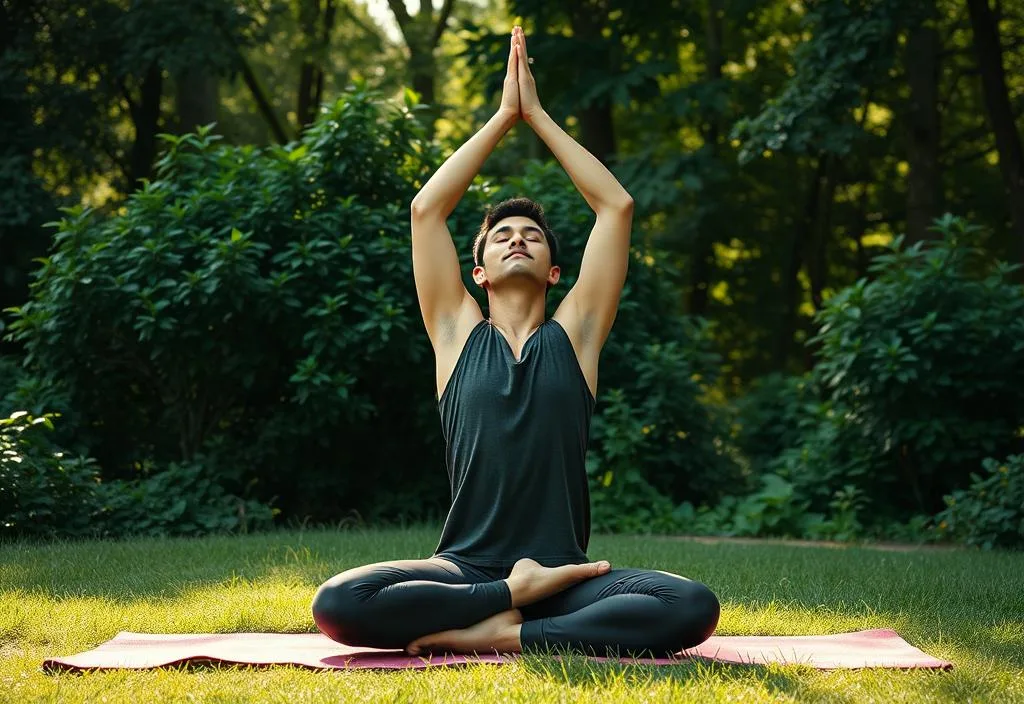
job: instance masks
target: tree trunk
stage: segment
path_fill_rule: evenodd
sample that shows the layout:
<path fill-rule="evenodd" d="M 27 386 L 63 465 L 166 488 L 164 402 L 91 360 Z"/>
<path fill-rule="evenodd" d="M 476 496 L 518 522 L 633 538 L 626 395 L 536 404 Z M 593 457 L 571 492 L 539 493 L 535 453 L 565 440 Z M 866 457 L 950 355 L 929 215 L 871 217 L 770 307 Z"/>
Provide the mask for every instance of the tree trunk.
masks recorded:
<path fill-rule="evenodd" d="M 580 128 L 580 136 L 582 145 L 601 162 L 607 165 L 615 156 L 617 150 L 611 99 L 602 96 L 577 112 Z M 574 36 L 593 46 L 599 46 L 606 41 L 602 35 L 603 25 L 598 22 L 591 3 L 577 1 L 569 10 L 570 25 Z M 602 54 L 604 66 L 608 71 L 612 69 L 608 54 Z"/>
<path fill-rule="evenodd" d="M 694 245 L 692 261 L 688 311 L 693 315 L 703 316 L 707 314 L 710 285 L 715 268 L 714 255 L 715 232 L 718 228 L 718 213 L 713 209 L 709 209 L 701 220 L 699 234 Z M 722 33 L 721 8 L 722 0 L 709 0 L 705 24 L 706 44 L 706 60 L 705 75 L 708 82 L 721 80 L 724 62 Z M 704 117 L 703 135 L 705 146 L 717 161 L 720 152 L 719 145 L 722 132 L 720 115 L 708 112 Z M 718 202 L 716 198 L 708 198 L 707 203 Z"/>
<path fill-rule="evenodd" d="M 432 49 L 417 49 L 410 58 L 411 70 L 411 82 L 413 90 L 419 94 L 421 102 L 429 106 L 434 114 L 431 121 L 431 128 L 439 115 L 439 111 L 437 110 L 435 89 L 437 66 Z"/>
<path fill-rule="evenodd" d="M 323 62 L 329 54 L 331 32 L 332 33 L 337 9 L 334 0 L 327 0 L 321 8 L 321 0 L 307 0 L 300 12 L 300 23 L 304 36 L 304 48 L 305 56 L 300 68 L 300 79 L 297 97 L 296 118 L 300 131 L 313 122 L 322 101 L 324 74 Z"/>
<path fill-rule="evenodd" d="M 817 222 L 810 223 L 814 237 L 813 244 L 806 266 L 810 287 L 811 301 L 815 311 L 820 311 L 824 304 L 824 293 L 828 279 L 828 255 L 829 243 L 833 235 L 833 215 L 835 196 L 841 173 L 841 163 L 836 155 L 826 154 L 822 158 L 825 162 L 818 185 L 818 211 Z M 803 350 L 803 367 L 805 371 L 810 371 L 816 363 L 817 345 L 805 344 Z"/>
<path fill-rule="evenodd" d="M 176 79 L 176 106 L 179 134 L 193 132 L 199 127 L 216 121 L 219 102 L 219 78 L 199 67 L 193 67 L 182 72 Z"/>
<path fill-rule="evenodd" d="M 130 164 L 131 170 L 130 179 L 133 189 L 139 188 L 143 180 L 149 178 L 156 153 L 156 138 L 160 116 L 160 102 L 163 85 L 162 68 L 154 61 L 147 70 L 142 83 L 140 100 L 130 108 L 135 130 L 135 139 L 132 147 Z"/>
<path fill-rule="evenodd" d="M 1008 94 L 997 20 L 987 0 L 966 0 L 974 36 L 973 44 L 981 77 L 986 108 L 998 151 L 1000 169 L 1009 201 L 1013 232 L 1016 237 L 1020 259 L 1024 262 L 1024 152 L 1015 124 L 1013 111 Z"/>
<path fill-rule="evenodd" d="M 250 65 L 240 54 L 239 59 L 242 71 L 243 80 L 249 89 L 261 114 L 271 130 L 278 143 L 287 144 L 289 140 L 282 121 L 278 117 Z"/>
<path fill-rule="evenodd" d="M 823 155 L 819 155 L 815 172 L 807 188 L 807 198 L 803 212 L 797 216 L 789 251 L 785 261 L 782 279 L 782 304 L 781 319 L 777 334 L 774 353 L 774 370 L 784 371 L 789 360 L 794 337 L 801 290 L 799 277 L 805 244 L 813 233 L 818 222 L 822 188 L 821 184 L 824 177 L 828 159 Z"/>
<path fill-rule="evenodd" d="M 811 288 L 811 300 L 816 311 L 823 307 L 823 292 L 827 284 L 828 267 L 827 262 L 828 244 L 832 234 L 832 213 L 839 175 L 839 161 L 834 155 L 825 155 L 823 158 L 826 163 L 823 170 L 823 176 L 819 184 L 821 189 L 819 197 L 821 215 L 816 224 L 813 250 L 808 262 L 807 270 Z"/>
<path fill-rule="evenodd" d="M 906 47 L 906 68 L 910 92 L 908 112 L 907 157 L 909 167 L 906 232 L 908 244 L 935 238 L 936 234 L 929 231 L 934 219 L 940 215 L 942 190 L 939 159 L 940 147 L 940 116 L 938 107 L 941 41 L 939 34 L 932 24 L 936 13 L 932 1 L 926 11 L 927 19 L 911 30 Z"/>
<path fill-rule="evenodd" d="M 580 135 L 583 146 L 600 161 L 607 165 L 616 153 L 616 143 L 611 103 L 605 100 L 590 105 L 579 111 L 578 117 L 580 126 Z"/>
<path fill-rule="evenodd" d="M 421 0 L 415 16 L 410 16 L 404 4 L 404 0 L 387 0 L 396 19 L 409 51 L 408 77 L 411 88 L 419 94 L 421 102 L 427 106 L 426 117 L 427 137 L 432 138 L 436 128 L 436 123 L 441 115 L 441 107 L 436 103 L 437 65 L 435 51 L 446 28 L 448 19 L 454 6 L 454 0 L 445 0 L 435 17 L 433 6 L 431 0 Z"/>

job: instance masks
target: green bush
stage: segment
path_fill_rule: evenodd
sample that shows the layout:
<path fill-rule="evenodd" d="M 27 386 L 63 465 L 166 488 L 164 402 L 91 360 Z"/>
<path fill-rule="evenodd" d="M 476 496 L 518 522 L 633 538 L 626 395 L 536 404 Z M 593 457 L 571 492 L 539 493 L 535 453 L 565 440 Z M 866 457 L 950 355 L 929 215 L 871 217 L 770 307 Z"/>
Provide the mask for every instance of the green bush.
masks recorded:
<path fill-rule="evenodd" d="M 424 417 L 432 391 L 429 347 L 416 310 L 408 243 L 408 206 L 432 149 L 419 142 L 419 127 L 409 111 L 385 104 L 359 89 L 340 100 L 296 143 L 284 148 L 221 147 L 210 132 L 165 138 L 167 150 L 157 163 L 157 178 L 129 199 L 122 214 L 104 219 L 82 208 L 69 211 L 58 227 L 56 249 L 38 271 L 31 301 L 21 308 L 12 326 L 37 374 L 68 393 L 70 405 L 83 415 L 77 438 L 100 460 L 108 479 L 132 477 L 136 464 L 190 463 L 202 452 L 223 472 L 218 482 L 236 491 L 257 478 L 264 501 L 276 495 L 294 514 L 324 518 L 358 504 L 372 490 L 386 492 L 380 477 L 418 462 L 430 440 L 374 442 L 396 427 L 402 436 L 436 436 L 436 417 Z M 433 485 L 435 497 L 443 496 L 443 469 Z"/>
<path fill-rule="evenodd" d="M 772 373 L 756 380 L 747 392 L 734 402 L 735 414 L 734 441 L 740 454 L 749 465 L 752 474 L 759 475 L 769 470 L 774 461 L 786 450 L 799 444 L 804 434 L 817 423 L 818 392 L 811 380 L 805 376 L 788 376 L 778 373 Z"/>
<path fill-rule="evenodd" d="M 98 485 L 95 498 L 96 512 L 94 522 L 99 533 L 109 536 L 133 535 L 158 537 L 173 536 L 195 536 L 214 533 L 245 532 L 270 528 L 278 510 L 253 500 L 244 500 L 226 493 L 202 462 L 182 465 L 175 464 L 145 477 L 129 481 L 122 480 Z"/>
<path fill-rule="evenodd" d="M 824 390 L 826 400 L 818 405 L 800 443 L 782 453 L 770 468 L 794 484 L 798 495 L 812 497 L 812 509 L 821 511 L 844 486 L 856 487 L 870 507 L 871 523 L 903 521 L 916 514 L 932 514 L 942 506 L 942 496 L 967 485 L 972 469 L 987 455 L 1007 453 L 1018 445 L 1017 430 L 1024 422 L 1024 289 L 1010 280 L 1011 266 L 986 261 L 977 245 L 979 231 L 961 219 L 948 216 L 936 223 L 944 239 L 903 248 L 900 240 L 872 263 L 873 281 L 862 280 L 831 297 L 817 316 L 820 332 L 811 342 L 818 347 L 819 360 L 812 380 Z"/>
<path fill-rule="evenodd" d="M 83 536 L 92 532 L 92 510 L 94 494 L 99 478 L 95 461 L 85 457 L 70 458 L 54 445 L 46 433 L 53 430 L 52 413 L 35 418 L 23 410 L 0 419 L 0 536 L 52 537 L 57 536 Z"/>
<path fill-rule="evenodd" d="M 685 342 L 670 341 L 637 345 L 621 340 L 609 344 L 609 357 L 618 357 L 621 368 L 602 377 L 609 388 L 600 394 L 601 412 L 593 420 L 588 465 L 592 478 L 600 478 L 594 485 L 594 495 L 598 497 L 619 479 L 635 471 L 645 483 L 632 482 L 640 490 L 634 499 L 642 504 L 648 499 L 647 485 L 673 504 L 683 501 L 712 501 L 744 485 L 738 466 L 727 451 L 728 431 L 724 413 L 703 399 L 715 378 L 717 357 L 709 352 L 705 325 L 682 319 L 675 323 L 689 334 Z M 621 372 L 627 369 L 632 377 L 628 378 Z"/>
<path fill-rule="evenodd" d="M 983 461 L 984 475 L 972 473 L 970 486 L 943 497 L 947 507 L 932 519 L 939 537 L 989 549 L 995 547 L 1024 548 L 1024 455 L 1011 455 L 1004 462 L 989 457 Z"/>
<path fill-rule="evenodd" d="M 269 528 L 278 510 L 252 500 L 244 500 L 228 494 L 201 464 L 177 465 L 133 479 L 102 482 L 96 461 L 88 457 L 71 458 L 51 440 L 54 413 L 36 417 L 20 410 L 5 418 L 0 418 L 0 537 L 56 538 L 195 535 Z"/>

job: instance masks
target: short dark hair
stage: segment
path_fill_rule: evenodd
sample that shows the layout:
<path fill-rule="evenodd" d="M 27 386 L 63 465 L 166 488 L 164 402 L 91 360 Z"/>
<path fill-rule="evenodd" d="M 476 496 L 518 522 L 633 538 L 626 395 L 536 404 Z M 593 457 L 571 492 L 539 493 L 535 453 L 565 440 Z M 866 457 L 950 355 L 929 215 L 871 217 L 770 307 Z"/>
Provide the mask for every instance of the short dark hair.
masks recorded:
<path fill-rule="evenodd" d="M 551 266 L 558 266 L 558 241 L 548 224 L 541 205 L 524 196 L 505 200 L 488 207 L 473 246 L 473 256 L 475 265 L 481 265 L 483 251 L 487 233 L 496 224 L 507 217 L 520 216 L 527 217 L 535 221 L 541 229 L 547 242 L 551 255 Z"/>

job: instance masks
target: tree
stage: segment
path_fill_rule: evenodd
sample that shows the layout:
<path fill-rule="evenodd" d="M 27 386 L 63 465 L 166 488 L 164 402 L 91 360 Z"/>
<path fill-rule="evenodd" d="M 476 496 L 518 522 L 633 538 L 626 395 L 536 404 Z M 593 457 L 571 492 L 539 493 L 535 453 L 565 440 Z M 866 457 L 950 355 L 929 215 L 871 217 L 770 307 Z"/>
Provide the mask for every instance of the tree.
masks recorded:
<path fill-rule="evenodd" d="M 428 106 L 428 113 L 426 119 L 429 137 L 433 135 L 435 124 L 441 112 L 436 93 L 437 77 L 437 65 L 436 50 L 446 27 L 454 6 L 454 0 L 443 0 L 441 8 L 435 11 L 432 0 L 420 0 L 418 13 L 410 15 L 404 4 L 404 0 L 387 0 L 397 22 L 408 49 L 408 79 L 412 89 L 418 93 L 422 102 Z"/>
<path fill-rule="evenodd" d="M 1017 249 L 1020 259 L 1024 262 L 1024 154 L 1019 133 L 1016 128 L 1014 111 L 1009 101 L 997 15 L 992 11 L 989 0 L 968 0 L 967 4 L 974 35 L 974 47 L 982 82 L 989 121 L 999 154 L 999 166 L 1010 208 L 1012 225 L 1017 241 Z"/>
<path fill-rule="evenodd" d="M 940 213 L 942 194 L 941 190 L 940 141 L 939 84 L 942 42 L 938 29 L 937 7 L 934 0 L 922 0 L 923 21 L 910 28 L 905 55 L 905 70 L 910 94 L 907 109 L 907 159 L 909 168 L 907 198 L 907 239 L 912 242 L 933 238 L 934 234 L 930 229 L 933 221 Z"/>

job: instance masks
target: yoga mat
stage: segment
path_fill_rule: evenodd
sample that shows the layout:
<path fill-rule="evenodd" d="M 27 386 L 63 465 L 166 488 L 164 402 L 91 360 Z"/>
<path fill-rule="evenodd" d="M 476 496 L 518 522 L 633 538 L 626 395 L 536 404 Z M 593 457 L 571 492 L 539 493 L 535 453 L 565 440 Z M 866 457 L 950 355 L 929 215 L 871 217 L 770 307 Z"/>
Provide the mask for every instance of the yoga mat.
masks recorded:
<path fill-rule="evenodd" d="M 320 669 L 398 669 L 485 662 L 498 663 L 511 661 L 518 656 L 437 654 L 430 656 L 410 656 L 401 651 L 351 647 L 337 643 L 320 634 L 230 633 L 222 634 L 150 634 L 123 632 L 90 651 L 66 657 L 46 659 L 43 664 L 44 669 L 88 670 L 97 669 L 146 669 L 190 663 L 209 662 L 248 665 L 292 665 Z M 953 663 L 933 658 L 905 641 L 893 630 L 877 629 L 844 634 L 804 636 L 713 636 L 703 644 L 679 654 L 680 658 L 620 658 L 623 663 L 670 665 L 688 658 L 699 658 L 726 663 L 749 664 L 785 663 L 806 665 L 819 669 L 893 668 L 904 669 L 918 668 L 949 669 Z M 605 663 L 613 658 L 590 658 Z"/>

